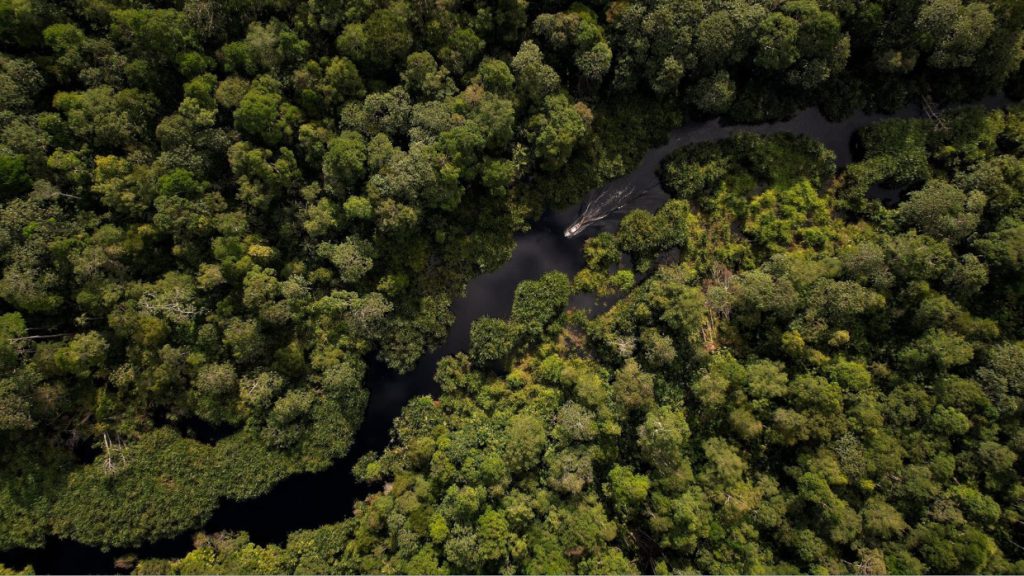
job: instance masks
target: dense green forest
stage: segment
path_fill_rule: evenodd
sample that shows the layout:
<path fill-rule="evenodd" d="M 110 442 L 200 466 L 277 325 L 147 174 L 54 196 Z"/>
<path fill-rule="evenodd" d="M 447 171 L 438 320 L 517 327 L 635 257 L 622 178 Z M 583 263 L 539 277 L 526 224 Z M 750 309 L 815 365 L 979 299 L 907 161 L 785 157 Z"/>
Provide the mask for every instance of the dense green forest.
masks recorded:
<path fill-rule="evenodd" d="M 203 536 L 194 552 L 179 561 L 143 561 L 141 571 L 187 573 L 669 573 L 960 573 L 1024 571 L 1021 542 L 1024 496 L 1018 460 L 1024 447 L 1024 123 L 1024 106 L 1009 111 L 964 110 L 938 132 L 929 120 L 889 121 L 865 131 L 866 159 L 835 175 L 832 154 L 814 141 L 797 137 L 741 135 L 723 142 L 684 149 L 663 166 L 663 177 L 674 196 L 656 215 L 639 210 L 626 216 L 618 232 L 586 241 L 587 268 L 572 281 L 558 272 L 519 285 L 510 318 L 477 320 L 470 352 L 443 359 L 435 375 L 444 390 L 438 401 L 424 396 L 407 406 L 395 427 L 396 444 L 359 462 L 360 477 L 379 486 L 347 522 L 292 534 L 285 547 L 250 545 L 244 534 Z M 616 292 L 622 299 L 593 319 L 580 310 L 563 312 L 571 289 Z M 865 184 L 882 180 L 916 187 L 897 209 L 861 201 Z"/>
<path fill-rule="evenodd" d="M 365 372 L 372 361 L 403 372 L 444 337 L 452 320 L 450 306 L 470 278 L 503 264 L 532 218 L 621 173 L 682 118 L 717 115 L 744 122 L 781 118 L 812 104 L 836 118 L 860 109 L 892 110 L 925 97 L 944 103 L 1023 92 L 1024 4 L 1016 0 L 670 0 L 593 2 L 325 0 L 0 0 L 0 550 L 41 546 L 53 536 L 101 547 L 131 547 L 199 529 L 223 500 L 253 499 L 290 475 L 324 469 L 348 451 L 366 405 Z M 415 401 L 396 425 L 396 446 L 359 466 L 363 477 L 387 486 L 348 522 L 295 536 L 287 548 L 256 548 L 225 536 L 163 570 L 548 571 L 831 569 L 889 566 L 891 571 L 1023 570 L 1015 540 L 1019 417 L 1022 227 L 1019 117 L 973 111 L 949 119 L 940 131 L 921 121 L 884 124 L 865 133 L 866 158 L 835 177 L 828 152 L 803 139 L 745 137 L 685 151 L 664 167 L 663 180 L 677 198 L 656 214 L 632 213 L 617 236 L 599 235 L 587 243 L 588 268 L 573 280 L 555 275 L 519 286 L 511 319 L 482 319 L 474 326 L 472 351 L 441 363 L 442 399 Z M 621 303 L 596 319 L 562 311 L 572 290 L 621 294 Z M 916 190 L 897 211 L 864 198 L 875 183 Z"/>

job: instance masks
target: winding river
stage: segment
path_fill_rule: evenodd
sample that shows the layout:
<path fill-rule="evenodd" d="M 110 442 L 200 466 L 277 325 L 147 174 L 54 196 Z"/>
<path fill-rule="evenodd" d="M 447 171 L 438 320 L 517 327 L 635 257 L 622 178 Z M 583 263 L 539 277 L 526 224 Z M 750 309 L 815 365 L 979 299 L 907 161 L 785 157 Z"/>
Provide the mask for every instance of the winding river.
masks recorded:
<path fill-rule="evenodd" d="M 562 232 L 576 219 L 581 205 L 545 214 L 529 231 L 516 237 L 516 247 L 508 262 L 495 271 L 479 276 L 469 283 L 465 295 L 453 304 L 455 321 L 441 347 L 420 359 L 413 371 L 399 376 L 378 363 L 370 365 L 366 381 L 371 392 L 364 422 L 348 455 L 323 472 L 296 475 L 284 480 L 265 496 L 248 501 L 223 503 L 203 530 L 209 532 L 224 530 L 247 531 L 254 543 L 283 543 L 289 532 L 339 521 L 350 515 L 353 503 L 369 494 L 370 487 L 356 482 L 350 472 L 355 460 L 366 452 L 385 448 L 389 442 L 391 422 L 412 397 L 429 394 L 436 396 L 440 390 L 432 378 L 438 359 L 468 349 L 470 323 L 480 316 L 508 317 L 515 287 L 520 281 L 537 278 L 549 271 L 558 270 L 572 276 L 583 267 L 582 246 L 586 237 L 617 227 L 619 213 L 592 225 L 576 236 L 566 238 Z M 661 188 L 656 173 L 663 159 L 681 146 L 721 139 L 741 130 L 762 134 L 788 132 L 806 135 L 820 141 L 835 152 L 837 164 L 841 167 L 853 161 L 852 137 L 859 128 L 887 118 L 920 116 L 920 109 L 912 105 L 893 114 L 855 114 L 840 122 L 830 122 L 816 109 L 805 110 L 788 121 L 755 125 L 724 125 L 717 120 L 693 123 L 671 131 L 667 143 L 648 151 L 633 171 L 589 193 L 590 199 L 609 189 L 631 186 L 648 191 L 631 202 L 629 209 L 657 210 L 669 197 Z M 43 549 L 0 552 L 0 562 L 14 568 L 31 563 L 37 572 L 61 574 L 112 573 L 117 558 L 128 555 L 140 557 L 180 557 L 193 548 L 188 534 L 133 550 L 104 551 L 76 543 L 51 538 Z M 988 107 L 1004 106 L 1009 100 L 995 95 L 978 103 Z M 593 304 L 593 297 L 575 296 L 572 305 L 581 308 Z M 899 200 L 890 193 L 883 200 Z"/>

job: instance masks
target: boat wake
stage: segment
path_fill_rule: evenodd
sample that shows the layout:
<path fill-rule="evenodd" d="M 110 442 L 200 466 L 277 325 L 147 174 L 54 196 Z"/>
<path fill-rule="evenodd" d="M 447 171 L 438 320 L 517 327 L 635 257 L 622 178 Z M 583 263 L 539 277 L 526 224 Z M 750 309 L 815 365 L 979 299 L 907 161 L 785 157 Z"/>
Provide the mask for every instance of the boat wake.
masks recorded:
<path fill-rule="evenodd" d="M 639 190 L 632 185 L 618 188 L 610 188 L 603 190 L 587 203 L 577 218 L 564 230 L 564 237 L 569 238 L 577 235 L 590 226 L 606 218 L 620 210 L 647 191 L 647 189 Z"/>

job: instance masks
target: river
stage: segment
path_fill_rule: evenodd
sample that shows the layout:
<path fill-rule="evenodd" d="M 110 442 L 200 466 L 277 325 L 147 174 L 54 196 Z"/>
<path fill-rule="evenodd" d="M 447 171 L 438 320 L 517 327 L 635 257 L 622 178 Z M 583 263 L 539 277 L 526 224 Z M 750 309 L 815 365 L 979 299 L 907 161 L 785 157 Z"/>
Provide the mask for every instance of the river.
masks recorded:
<path fill-rule="evenodd" d="M 354 502 L 368 495 L 370 487 L 356 482 L 350 471 L 357 458 L 370 450 L 382 451 L 389 443 L 391 422 L 412 397 L 428 394 L 438 396 L 440 389 L 432 379 L 438 359 L 468 349 L 470 323 L 480 316 L 508 317 L 516 285 L 523 280 L 536 279 L 548 271 L 560 270 L 571 277 L 583 267 L 582 246 L 586 237 L 617 227 L 620 213 L 590 226 L 579 235 L 566 239 L 562 231 L 577 218 L 581 205 L 545 214 L 529 231 L 516 236 L 516 246 L 508 262 L 495 271 L 477 277 L 468 284 L 465 295 L 453 303 L 454 323 L 441 347 L 420 359 L 413 371 L 399 376 L 377 362 L 370 365 L 366 380 L 370 395 L 364 422 L 348 455 L 323 472 L 299 474 L 284 480 L 264 496 L 247 501 L 223 503 L 202 531 L 211 532 L 226 530 L 248 532 L 254 543 L 283 543 L 289 532 L 336 522 L 350 515 Z M 689 124 L 671 131 L 665 144 L 648 150 L 633 171 L 587 194 L 590 199 L 608 189 L 631 186 L 648 191 L 631 203 L 628 209 L 641 208 L 654 211 L 668 199 L 656 176 L 662 160 L 675 150 L 686 145 L 722 139 L 741 130 L 761 134 L 788 132 L 813 137 L 834 151 L 839 167 L 853 161 L 853 136 L 858 129 L 887 118 L 921 116 L 920 108 L 912 105 L 893 114 L 856 114 L 838 122 L 830 122 L 816 109 L 807 109 L 787 121 L 754 125 L 723 125 L 718 119 Z M 51 537 L 43 549 L 0 552 L 0 562 L 12 568 L 31 564 L 38 573 L 73 574 L 113 572 L 116 559 L 129 554 L 139 557 L 181 557 L 193 548 L 190 534 L 131 550 L 106 551 Z M 987 107 L 1005 106 L 1009 101 L 1003 96 L 994 96 L 978 102 Z M 585 295 L 574 297 L 571 306 L 585 307 L 593 304 L 593 298 Z"/>

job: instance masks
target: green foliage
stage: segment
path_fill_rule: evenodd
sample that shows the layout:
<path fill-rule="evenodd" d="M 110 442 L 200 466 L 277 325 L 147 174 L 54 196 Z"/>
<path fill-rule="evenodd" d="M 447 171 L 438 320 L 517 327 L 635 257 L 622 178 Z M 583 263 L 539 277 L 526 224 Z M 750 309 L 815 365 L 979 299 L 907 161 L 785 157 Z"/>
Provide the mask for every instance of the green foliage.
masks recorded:
<path fill-rule="evenodd" d="M 334 8 L 315 2 L 301 9 L 287 2 L 153 7 L 0 2 L 6 47 L 26 56 L 0 58 L 0 293 L 4 306 L 0 426 L 6 446 L 0 479 L 48 475 L 29 491 L 6 486 L 0 512 L 12 529 L 0 542 L 2 548 L 40 544 L 47 533 L 102 546 L 130 547 L 200 527 L 222 498 L 254 498 L 290 474 L 321 469 L 347 451 L 366 402 L 362 360 L 373 353 L 396 369 L 407 370 L 447 333 L 450 302 L 472 275 L 501 264 L 525 218 L 560 200 L 520 192 L 520 182 L 564 179 L 563 169 L 581 146 L 594 146 L 591 111 L 569 92 L 535 46 L 513 67 L 507 50 L 525 41 L 525 13 L 512 6 L 493 12 L 396 4 Z M 539 283 L 547 303 L 518 305 L 524 326 L 478 336 L 477 357 L 509 356 L 521 333 L 543 330 L 569 296 L 565 277 Z M 518 76 L 535 78 L 542 94 L 534 103 L 517 99 Z M 584 58 L 590 67 L 608 67 L 610 48 Z M 206 425 L 216 426 L 218 441 L 198 437 Z M 109 500 L 112 505 L 89 507 L 89 501 Z"/>
<path fill-rule="evenodd" d="M 800 169 L 748 174 L 743 196 L 731 195 L 726 182 L 692 214 L 702 228 L 734 230 L 730 242 L 748 250 L 748 259 L 734 269 L 718 258 L 720 237 L 693 244 L 687 225 L 665 232 L 651 222 L 661 216 L 633 211 L 616 234 L 593 237 L 584 249 L 589 271 L 603 275 L 618 259 L 616 249 L 649 250 L 652 269 L 596 317 L 562 311 L 564 277 L 551 275 L 519 285 L 510 321 L 485 317 L 473 325 L 471 354 L 444 358 L 437 366 L 442 396 L 412 401 L 396 424 L 396 442 L 361 465 L 382 488 L 357 505 L 354 516 L 338 524 L 294 535 L 286 548 L 253 547 L 248 557 L 273 556 L 283 571 L 383 572 L 393 567 L 434 572 L 872 572 L 1015 572 L 1022 566 L 1020 551 L 1008 543 L 1019 515 L 1020 418 L 1024 356 L 1017 290 L 994 279 L 1019 277 L 1019 269 L 990 272 L 973 250 L 997 245 L 982 236 L 1016 216 L 987 212 L 984 191 L 965 194 L 952 183 L 977 168 L 968 164 L 952 174 L 938 171 L 900 207 L 844 214 L 828 209 L 844 185 L 843 170 L 830 179 L 796 149 L 787 163 Z M 771 150 L 778 139 L 745 137 L 744 147 L 730 153 L 737 142 L 685 151 L 667 165 L 664 174 L 682 176 L 671 167 L 683 157 L 696 171 L 718 164 L 743 166 L 752 150 Z M 964 297 L 964 267 L 983 271 L 975 297 Z M 928 155 L 929 171 L 946 160 L 941 146 Z M 656 258 L 671 248 L 680 249 L 681 265 Z M 238 565 L 226 558 L 203 568 L 211 572 Z M 808 241 L 808 224 L 821 230 L 820 241 Z M 219 546 L 246 546 L 244 535 Z"/>
<path fill-rule="evenodd" d="M 164 537 L 179 533 L 211 514 L 216 505 L 218 492 L 212 488 L 208 461 L 210 448 L 199 443 L 181 438 L 169 430 L 163 429 L 144 436 L 131 448 L 113 444 L 101 461 L 70 475 L 67 489 L 55 505 L 54 524 L 57 532 L 80 541 L 111 546 L 121 546 L 145 538 Z"/>
<path fill-rule="evenodd" d="M 483 363 L 504 358 L 510 353 L 515 343 L 515 335 L 514 327 L 504 320 L 496 318 L 482 317 L 475 320 L 472 324 L 470 332 L 470 354 L 475 362 Z"/>
<path fill-rule="evenodd" d="M 29 191 L 31 187 L 31 181 L 26 171 L 23 158 L 19 156 L 9 155 L 0 155 L 0 197 L 14 197 L 25 193 Z"/>
<path fill-rule="evenodd" d="M 129 547 L 198 528 L 222 499 L 252 499 L 291 474 L 320 470 L 347 452 L 367 400 L 362 378 L 369 356 L 404 371 L 442 340 L 452 320 L 450 305 L 472 276 L 501 265 L 529 220 L 624 172 L 686 112 L 763 121 L 815 103 L 832 116 L 862 107 L 890 109 L 928 94 L 946 102 L 974 97 L 1019 82 L 1021 11 L 1014 3 L 937 0 L 910 4 L 740 1 L 546 4 L 298 1 L 146 2 L 0 0 L 0 526 L 0 548 L 41 545 L 49 535 L 107 547 Z M 296 535 L 286 549 L 211 536 L 189 560 L 154 569 L 191 572 L 670 571 L 1009 569 L 996 526 L 1010 515 L 1017 440 L 1007 414 L 952 397 L 933 409 L 910 397 L 886 401 L 892 390 L 963 379 L 1015 406 L 1014 347 L 1022 326 L 1022 114 L 1016 109 L 992 114 L 971 110 L 947 114 L 944 130 L 920 121 L 889 122 L 862 133 L 865 155 L 830 191 L 834 157 L 808 138 L 743 136 L 679 154 L 662 169 L 665 187 L 678 197 L 656 213 L 627 216 L 619 234 L 591 241 L 574 288 L 622 296 L 619 305 L 590 323 L 561 316 L 572 289 L 565 275 L 553 273 L 518 287 L 510 320 L 486 319 L 474 326 L 470 354 L 438 365 L 447 396 L 431 417 L 407 423 L 414 467 L 402 471 L 384 455 L 372 477 L 400 477 L 394 495 L 363 504 L 362 521 Z M 779 494 L 805 475 L 755 476 L 756 461 L 720 486 L 700 474 L 712 453 L 723 470 L 758 440 L 771 447 L 837 442 L 869 425 L 832 423 L 828 409 L 870 422 L 899 420 L 899 431 L 948 430 L 941 440 L 914 444 L 945 453 L 970 492 L 933 491 L 952 477 L 947 469 L 908 474 L 912 488 L 887 486 L 887 474 L 841 482 L 835 474 L 807 478 L 805 500 Z M 768 395 L 756 407 L 694 409 L 689 384 L 725 346 L 762 388 L 766 361 L 787 363 L 793 398 Z M 906 548 L 858 538 L 856 522 L 838 500 L 862 480 L 884 487 L 886 502 L 906 517 Z M 874 183 L 914 189 L 905 206 L 890 214 L 862 199 Z M 741 402 L 743 380 L 701 379 L 710 399 Z M 833 372 L 858 382 L 863 397 L 836 402 Z M 832 512 L 780 529 L 784 514 L 814 506 Z M 832 365 L 838 357 L 870 367 L 871 384 Z M 866 217 L 871 226 L 843 228 L 832 211 Z M 669 550 L 658 564 L 638 555 L 641 542 Z M 763 503 L 762 524 L 752 528 L 736 518 Z M 481 449 L 508 435 L 519 443 L 486 455 Z M 963 536 L 955 560 L 935 542 Z M 755 529 L 779 535 L 770 552 L 760 547 Z M 786 467 L 803 466 L 811 448 L 794 451 Z M 401 553 L 370 542 L 386 531 Z M 895 441 L 871 435 L 872 451 Z M 898 333 L 877 353 L 870 344 Z M 635 266 L 618 269 L 623 252 Z"/>
<path fill-rule="evenodd" d="M 359 133 L 352 131 L 346 131 L 331 141 L 324 157 L 323 171 L 326 184 L 339 195 L 344 195 L 348 192 L 352 191 L 362 178 L 366 161 L 365 142 Z"/>
<path fill-rule="evenodd" d="M 920 232 L 955 243 L 959 242 L 970 236 L 978 227 L 986 200 L 985 194 L 977 190 L 969 195 L 947 183 L 933 180 L 926 183 L 922 189 L 911 193 L 906 201 L 900 205 L 899 217 L 906 226 L 915 228 Z"/>
<path fill-rule="evenodd" d="M 567 304 L 570 293 L 569 279 L 563 274 L 559 272 L 548 272 L 540 280 L 522 282 L 516 288 L 510 318 L 510 322 L 524 332 L 533 336 L 539 336 L 545 325 L 557 316 L 563 307 Z"/>

